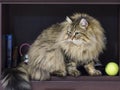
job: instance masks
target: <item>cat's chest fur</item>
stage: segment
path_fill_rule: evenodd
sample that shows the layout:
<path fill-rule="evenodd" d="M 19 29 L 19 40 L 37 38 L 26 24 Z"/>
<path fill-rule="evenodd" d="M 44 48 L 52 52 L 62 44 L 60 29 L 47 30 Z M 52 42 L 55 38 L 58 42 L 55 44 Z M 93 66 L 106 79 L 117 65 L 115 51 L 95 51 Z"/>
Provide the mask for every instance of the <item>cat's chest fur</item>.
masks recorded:
<path fill-rule="evenodd" d="M 97 50 L 96 52 L 97 48 L 97 44 L 96 43 L 92 44 L 94 43 L 92 42 L 86 44 L 82 41 L 79 41 L 75 40 L 77 41 L 72 40 L 74 41 L 69 41 L 61 45 L 61 46 L 63 50 L 65 55 L 77 63 L 84 64 L 88 62 L 97 58 L 98 54 Z M 78 43 L 79 45 L 80 46 L 77 45 Z"/>

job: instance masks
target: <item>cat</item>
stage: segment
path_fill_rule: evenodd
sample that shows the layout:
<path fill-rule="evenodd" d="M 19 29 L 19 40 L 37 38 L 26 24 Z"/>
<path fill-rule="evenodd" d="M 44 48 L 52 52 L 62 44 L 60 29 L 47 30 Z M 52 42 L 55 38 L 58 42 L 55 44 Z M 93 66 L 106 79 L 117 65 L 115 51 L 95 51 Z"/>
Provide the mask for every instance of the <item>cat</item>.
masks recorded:
<path fill-rule="evenodd" d="M 43 31 L 37 38 L 30 47 L 29 51 L 28 52 L 29 61 L 27 65 L 23 63 L 18 67 L 11 70 L 7 70 L 7 71 L 3 73 L 2 78 L 2 84 L 5 89 L 6 90 L 31 90 L 31 86 L 29 82 L 30 79 L 35 80 L 49 80 L 51 76 L 52 75 L 63 76 L 63 77 L 68 75 L 76 77 L 80 76 L 81 74 L 80 70 L 77 69 L 78 66 L 83 66 L 87 72 L 90 76 L 97 76 L 102 75 L 102 72 L 96 69 L 94 65 L 96 61 L 98 61 L 99 54 L 102 53 L 105 48 L 106 36 L 105 38 L 104 30 L 99 21 L 93 17 L 87 14 L 83 13 L 76 13 L 69 17 L 67 16 L 65 21 L 55 24 L 48 28 L 44 30 Z"/>

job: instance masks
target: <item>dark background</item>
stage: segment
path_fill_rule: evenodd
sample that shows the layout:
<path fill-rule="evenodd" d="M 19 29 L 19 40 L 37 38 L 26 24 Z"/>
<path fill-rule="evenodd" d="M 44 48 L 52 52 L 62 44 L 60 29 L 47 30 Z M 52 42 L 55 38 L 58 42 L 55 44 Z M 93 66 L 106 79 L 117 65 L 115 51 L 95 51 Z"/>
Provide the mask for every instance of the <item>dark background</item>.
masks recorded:
<path fill-rule="evenodd" d="M 41 32 L 44 28 L 45 29 L 53 24 L 61 22 L 65 20 L 66 16 L 71 16 L 72 14 L 77 12 L 86 13 L 94 17 L 100 21 L 101 23 L 101 24 L 105 30 L 105 34 L 107 38 L 107 42 L 106 47 L 107 47 L 103 54 L 100 55 L 100 59 L 104 67 L 108 62 L 112 61 L 117 62 L 119 65 L 119 38 L 118 15 L 118 10 L 119 6 L 115 5 L 95 5 L 85 4 L 81 5 L 77 4 L 76 5 L 68 4 L 67 5 L 65 4 L 60 5 L 60 4 L 51 5 L 47 4 L 40 4 L 42 5 L 36 4 L 31 5 L 33 4 L 25 5 L 27 4 L 14 5 L 12 4 L 8 5 L 6 4 L 2 6 L 4 7 L 3 14 L 3 34 L 10 34 L 12 33 L 14 37 L 14 44 L 15 46 L 25 42 L 30 43 L 32 43 Z"/>

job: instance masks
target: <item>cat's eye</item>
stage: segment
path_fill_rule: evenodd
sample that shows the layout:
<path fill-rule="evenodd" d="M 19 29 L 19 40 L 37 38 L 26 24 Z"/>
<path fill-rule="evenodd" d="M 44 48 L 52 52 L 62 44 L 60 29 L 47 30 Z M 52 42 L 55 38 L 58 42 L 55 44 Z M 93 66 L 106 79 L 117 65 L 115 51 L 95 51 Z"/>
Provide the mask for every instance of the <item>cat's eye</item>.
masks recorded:
<path fill-rule="evenodd" d="M 76 35 L 80 34 L 80 32 L 75 32 L 75 36 Z"/>
<path fill-rule="evenodd" d="M 69 35 L 73 33 L 71 31 L 67 31 L 67 35 L 68 33 Z"/>

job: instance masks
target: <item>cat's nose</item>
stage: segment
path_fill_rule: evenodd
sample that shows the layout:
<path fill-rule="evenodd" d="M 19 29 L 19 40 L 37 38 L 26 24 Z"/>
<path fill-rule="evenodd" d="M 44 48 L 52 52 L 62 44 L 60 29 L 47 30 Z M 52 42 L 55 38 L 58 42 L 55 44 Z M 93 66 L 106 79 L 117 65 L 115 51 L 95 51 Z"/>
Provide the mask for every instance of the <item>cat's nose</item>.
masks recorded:
<path fill-rule="evenodd" d="M 75 37 L 75 36 L 74 34 L 71 38 L 72 41 Z"/>

